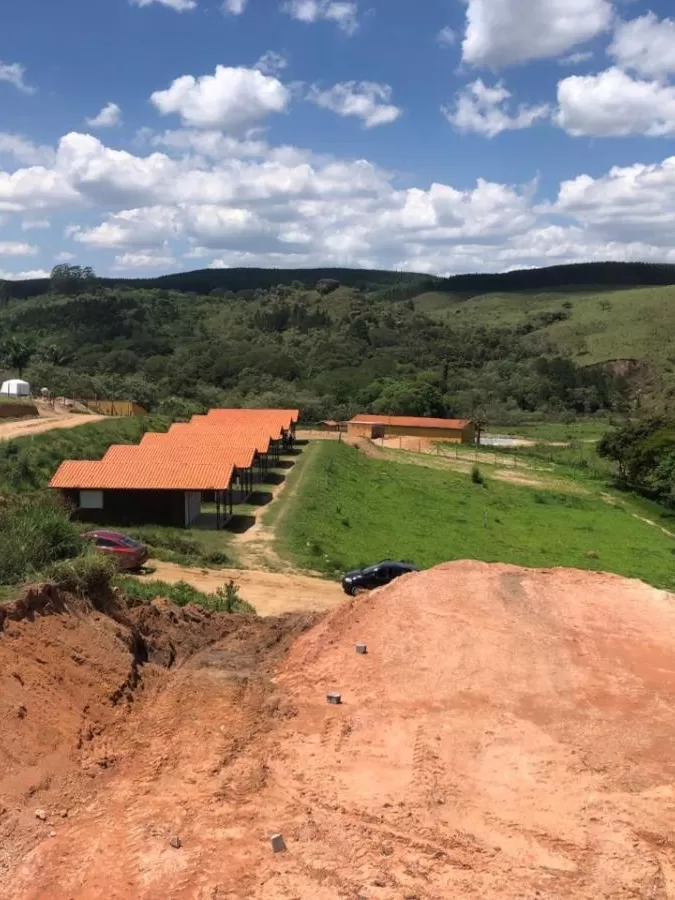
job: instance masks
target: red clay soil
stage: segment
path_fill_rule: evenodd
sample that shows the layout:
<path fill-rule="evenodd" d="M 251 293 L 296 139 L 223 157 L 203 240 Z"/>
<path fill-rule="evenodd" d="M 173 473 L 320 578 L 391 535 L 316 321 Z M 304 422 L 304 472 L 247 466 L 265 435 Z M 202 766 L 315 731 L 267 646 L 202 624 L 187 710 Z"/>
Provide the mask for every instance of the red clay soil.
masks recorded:
<path fill-rule="evenodd" d="M 0 777 L 0 800 L 7 810 L 0 822 L 2 900 L 36 898 L 167 898 L 280 900 L 497 898 L 530 900 L 675 897 L 675 596 L 620 577 L 568 570 L 540 571 L 462 561 L 404 578 L 388 588 L 350 601 L 307 630 L 308 619 L 231 620 L 225 636 L 166 671 L 151 663 L 140 666 L 141 686 L 131 693 L 126 627 L 107 624 L 97 615 L 64 614 L 6 625 L 0 644 L 2 754 L 14 753 Z M 74 736 L 91 720 L 104 726 L 78 749 Z M 288 850 L 273 855 L 268 837 L 281 831 Z M 326 704 L 328 691 L 342 692 L 342 705 Z M 154 614 L 156 636 L 168 608 Z M 67 658 L 77 644 L 85 662 Z M 366 642 L 368 655 L 355 654 L 355 643 Z M 34 817 L 41 806 L 47 821 Z"/>

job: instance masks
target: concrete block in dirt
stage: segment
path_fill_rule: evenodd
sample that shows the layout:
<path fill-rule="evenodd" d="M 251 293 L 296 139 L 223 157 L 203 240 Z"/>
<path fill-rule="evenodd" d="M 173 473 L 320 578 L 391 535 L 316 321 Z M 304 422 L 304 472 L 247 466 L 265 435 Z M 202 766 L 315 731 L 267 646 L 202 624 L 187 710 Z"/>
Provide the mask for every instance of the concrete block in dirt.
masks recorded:
<path fill-rule="evenodd" d="M 278 833 L 271 836 L 270 841 L 271 847 L 274 853 L 285 852 L 287 849 L 285 841 L 281 833 Z"/>

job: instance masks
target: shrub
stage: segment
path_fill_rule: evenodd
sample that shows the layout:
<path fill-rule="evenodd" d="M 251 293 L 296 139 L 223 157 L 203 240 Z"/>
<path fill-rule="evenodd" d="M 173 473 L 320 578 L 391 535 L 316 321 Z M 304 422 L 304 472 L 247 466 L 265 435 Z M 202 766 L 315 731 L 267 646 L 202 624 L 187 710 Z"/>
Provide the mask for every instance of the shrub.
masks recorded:
<path fill-rule="evenodd" d="M 255 613 L 254 607 L 246 601 L 241 598 L 239 594 L 239 588 L 235 581 L 231 579 L 222 587 L 217 589 L 214 595 L 214 608 L 219 611 L 230 613 L 240 612 L 245 613 Z"/>
<path fill-rule="evenodd" d="M 194 604 L 219 612 L 255 614 L 255 607 L 240 598 L 238 586 L 232 579 L 212 594 L 202 592 L 186 582 L 167 583 L 160 580 L 140 580 L 130 576 L 118 576 L 114 581 L 129 597 L 137 601 L 148 602 L 160 598 L 165 598 L 179 606 Z"/>
<path fill-rule="evenodd" d="M 103 555 L 93 550 L 73 559 L 65 560 L 55 563 L 44 572 L 45 576 L 58 587 L 67 592 L 87 597 L 94 600 L 109 592 L 117 570 L 114 561 Z"/>
<path fill-rule="evenodd" d="M 36 576 L 40 572 L 57 561 L 76 556 L 82 552 L 83 543 L 76 527 L 69 519 L 68 512 L 55 498 L 49 496 L 31 497 L 24 495 L 0 499 L 0 584 L 16 584 Z"/>
<path fill-rule="evenodd" d="M 471 480 L 474 484 L 479 485 L 485 485 L 485 479 L 478 465 L 474 464 L 471 471 Z"/>

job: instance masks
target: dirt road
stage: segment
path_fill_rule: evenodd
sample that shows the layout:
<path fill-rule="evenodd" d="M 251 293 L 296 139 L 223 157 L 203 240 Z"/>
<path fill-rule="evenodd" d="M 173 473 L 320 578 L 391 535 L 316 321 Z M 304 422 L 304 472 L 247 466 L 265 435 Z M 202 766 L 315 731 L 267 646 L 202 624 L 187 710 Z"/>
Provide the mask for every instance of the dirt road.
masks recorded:
<path fill-rule="evenodd" d="M 634 581 L 588 572 L 528 570 L 462 561 L 401 579 L 389 588 L 348 602 L 311 627 L 300 617 L 237 622 L 209 648 L 201 649 L 143 689 L 128 685 L 108 712 L 84 716 L 84 730 L 72 735 L 70 774 L 49 778 L 50 756 L 68 737 L 43 728 L 44 717 L 59 718 L 59 703 L 72 709 L 72 732 L 87 694 L 81 686 L 73 701 L 72 679 L 90 683 L 93 699 L 107 670 L 125 670 L 89 642 L 81 619 L 62 614 L 16 625 L 0 641 L 2 747 L 10 761 L 0 776 L 0 900 L 189 900 L 334 900 L 340 898 L 443 900 L 450 898 L 574 900 L 664 900 L 675 895 L 675 798 L 672 736 L 675 731 L 675 597 Z M 287 852 L 272 854 L 269 837 L 281 831 Z M 53 642 L 59 643 L 66 668 L 54 671 Z M 342 705 L 326 704 L 328 690 L 342 693 Z M 30 629 L 42 629 L 28 654 Z M 171 613 L 157 611 L 156 632 Z M 360 640 L 368 644 L 366 656 L 353 651 Z"/>
<path fill-rule="evenodd" d="M 151 561 L 148 567 L 153 570 L 149 575 L 140 578 L 161 580 L 170 583 L 185 581 L 204 592 L 212 592 L 232 578 L 238 584 L 242 598 L 252 604 L 260 616 L 274 616 L 295 612 L 322 611 L 333 608 L 342 602 L 344 595 L 339 584 L 321 578 L 293 572 L 276 572 L 235 569 L 204 570 L 182 567 L 169 562 Z"/>
<path fill-rule="evenodd" d="M 107 417 L 95 414 L 63 414 L 63 415 L 24 419 L 0 424 L 0 441 L 41 433 L 57 429 L 66 429 L 101 420 Z"/>

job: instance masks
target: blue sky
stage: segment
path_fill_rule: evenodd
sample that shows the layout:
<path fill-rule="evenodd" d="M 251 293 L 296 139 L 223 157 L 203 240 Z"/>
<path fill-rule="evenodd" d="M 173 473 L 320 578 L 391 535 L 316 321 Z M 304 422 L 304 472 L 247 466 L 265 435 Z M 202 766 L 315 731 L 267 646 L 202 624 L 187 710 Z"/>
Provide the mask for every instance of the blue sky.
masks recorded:
<path fill-rule="evenodd" d="M 277 0 L 43 0 L 24 0 L 3 13 L 0 35 L 0 278 L 23 277 L 46 272 L 60 260 L 92 265 L 101 274 L 143 275 L 210 266 L 256 265 L 286 267 L 349 265 L 447 273 L 504 269 L 597 259 L 675 260 L 675 20 L 669 19 L 667 4 L 593 0 Z"/>

